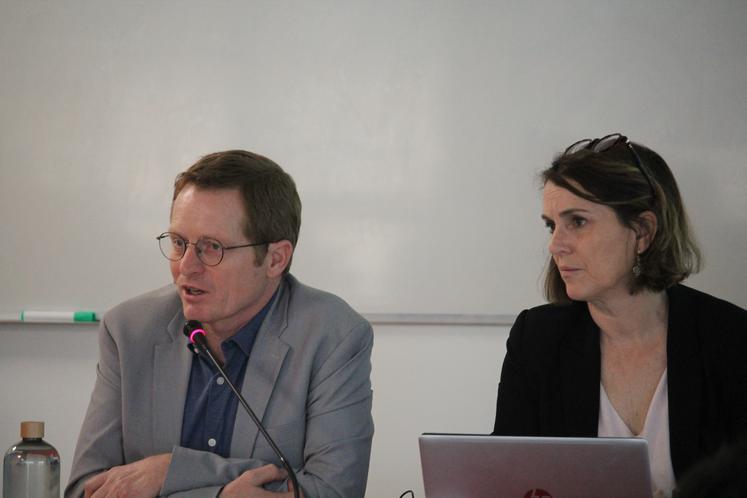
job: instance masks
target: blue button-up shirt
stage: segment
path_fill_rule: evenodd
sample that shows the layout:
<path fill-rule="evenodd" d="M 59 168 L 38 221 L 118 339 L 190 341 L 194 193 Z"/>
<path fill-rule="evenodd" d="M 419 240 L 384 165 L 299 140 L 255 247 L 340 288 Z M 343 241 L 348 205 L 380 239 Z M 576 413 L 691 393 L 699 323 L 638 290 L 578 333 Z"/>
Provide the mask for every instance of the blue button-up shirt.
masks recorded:
<path fill-rule="evenodd" d="M 189 384 L 184 409 L 181 437 L 181 446 L 193 449 L 212 452 L 225 457 L 229 456 L 234 426 L 238 405 L 238 399 L 233 393 L 221 375 L 204 355 L 195 354 L 192 361 Z M 275 298 L 276 293 L 258 314 L 230 338 L 222 342 L 221 347 L 224 354 L 225 362 L 223 369 L 237 390 L 241 390 L 248 361 L 257 333 Z M 195 350 L 190 343 L 190 349 Z"/>

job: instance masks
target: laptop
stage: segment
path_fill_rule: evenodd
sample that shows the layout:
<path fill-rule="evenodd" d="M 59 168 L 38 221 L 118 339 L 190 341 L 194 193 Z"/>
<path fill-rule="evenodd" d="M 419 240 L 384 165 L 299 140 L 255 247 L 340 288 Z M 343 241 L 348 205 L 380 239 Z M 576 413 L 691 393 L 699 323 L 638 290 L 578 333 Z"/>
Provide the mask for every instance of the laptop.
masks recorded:
<path fill-rule="evenodd" d="M 647 442 L 639 438 L 576 438 L 516 437 L 425 433 L 419 439 L 422 470 L 426 498 L 652 498 L 652 487 Z"/>

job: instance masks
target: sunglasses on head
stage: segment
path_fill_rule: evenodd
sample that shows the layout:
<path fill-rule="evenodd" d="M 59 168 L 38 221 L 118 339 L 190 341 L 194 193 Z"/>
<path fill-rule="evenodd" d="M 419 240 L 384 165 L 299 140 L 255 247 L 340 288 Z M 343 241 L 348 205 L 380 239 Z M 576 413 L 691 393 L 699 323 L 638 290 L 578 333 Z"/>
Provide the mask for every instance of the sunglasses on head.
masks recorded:
<path fill-rule="evenodd" d="M 619 133 L 613 133 L 600 138 L 580 140 L 567 147 L 563 155 L 568 155 L 573 154 L 582 150 L 589 150 L 595 153 L 601 153 L 612 148 L 617 145 L 622 143 L 630 150 L 633 156 L 636 166 L 643 175 L 650 187 L 653 198 L 656 198 L 656 190 L 651 176 L 644 165 L 635 149 L 627 137 Z"/>

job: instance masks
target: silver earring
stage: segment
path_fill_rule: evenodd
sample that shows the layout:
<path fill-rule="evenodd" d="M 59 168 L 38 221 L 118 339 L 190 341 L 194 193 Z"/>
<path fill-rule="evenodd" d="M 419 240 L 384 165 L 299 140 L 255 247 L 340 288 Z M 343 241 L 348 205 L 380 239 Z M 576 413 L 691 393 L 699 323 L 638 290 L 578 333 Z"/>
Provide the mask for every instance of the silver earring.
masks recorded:
<path fill-rule="evenodd" d="M 632 268 L 632 272 L 635 277 L 639 277 L 640 276 L 642 272 L 641 265 L 641 261 L 640 254 L 636 254 L 636 261 Z"/>

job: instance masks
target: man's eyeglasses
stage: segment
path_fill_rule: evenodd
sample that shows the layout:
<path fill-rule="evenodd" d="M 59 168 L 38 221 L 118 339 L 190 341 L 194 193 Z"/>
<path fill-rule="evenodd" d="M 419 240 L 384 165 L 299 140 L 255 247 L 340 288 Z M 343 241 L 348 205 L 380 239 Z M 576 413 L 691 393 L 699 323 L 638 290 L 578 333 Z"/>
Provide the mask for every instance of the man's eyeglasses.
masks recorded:
<path fill-rule="evenodd" d="M 160 250 L 165 257 L 171 261 L 178 261 L 183 258 L 189 245 L 193 245 L 198 259 L 204 264 L 208 266 L 216 266 L 222 261 L 225 251 L 239 248 L 259 246 L 268 244 L 268 242 L 244 244 L 243 245 L 225 246 L 220 242 L 212 238 L 202 237 L 195 242 L 190 242 L 179 235 L 171 232 L 164 232 L 157 237 Z"/>
<path fill-rule="evenodd" d="M 656 191 L 653 180 L 647 169 L 644 165 L 640 157 L 626 136 L 618 133 L 614 133 L 595 139 L 583 139 L 576 142 L 569 146 L 565 151 L 563 155 L 569 155 L 584 150 L 590 150 L 596 153 L 600 153 L 610 149 L 618 144 L 623 143 L 631 151 L 637 167 L 641 172 L 649 185 L 654 199 L 656 198 Z"/>

